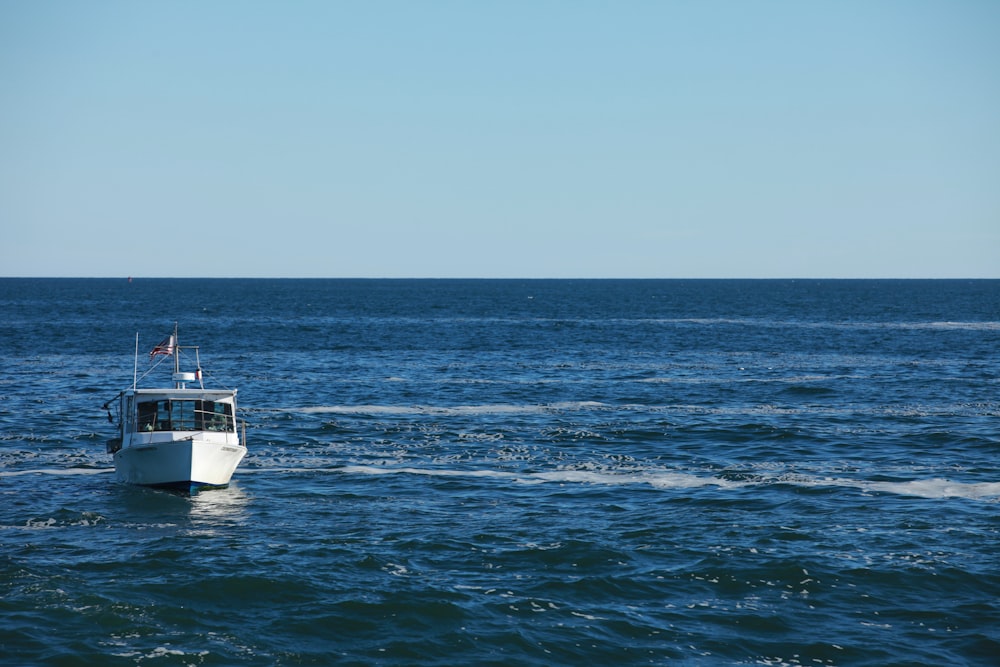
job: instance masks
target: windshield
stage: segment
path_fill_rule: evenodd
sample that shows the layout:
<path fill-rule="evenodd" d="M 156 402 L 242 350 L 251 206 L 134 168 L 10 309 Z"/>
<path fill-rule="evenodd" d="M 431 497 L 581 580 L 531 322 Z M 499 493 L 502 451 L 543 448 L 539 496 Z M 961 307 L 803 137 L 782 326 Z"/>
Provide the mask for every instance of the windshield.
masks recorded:
<path fill-rule="evenodd" d="M 138 403 L 138 418 L 136 424 L 136 431 L 234 431 L 232 404 L 205 400 L 192 400 L 164 399 Z"/>

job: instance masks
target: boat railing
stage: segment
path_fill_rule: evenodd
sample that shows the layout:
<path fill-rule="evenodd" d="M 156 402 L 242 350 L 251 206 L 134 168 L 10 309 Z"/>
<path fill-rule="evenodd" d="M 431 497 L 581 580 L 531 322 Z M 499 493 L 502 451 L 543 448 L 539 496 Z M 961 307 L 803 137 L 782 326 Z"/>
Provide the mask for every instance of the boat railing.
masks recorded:
<path fill-rule="evenodd" d="M 229 415 L 206 411 L 196 411 L 200 413 L 194 419 L 186 418 L 175 418 L 149 422 L 141 425 L 137 432 L 153 433 L 158 432 L 206 432 L 239 433 L 239 442 L 245 446 L 247 441 L 246 434 L 247 422 L 243 419 L 235 418 Z M 109 454 L 121 447 L 121 439 L 117 438 L 113 444 L 109 441 L 108 448 Z"/>

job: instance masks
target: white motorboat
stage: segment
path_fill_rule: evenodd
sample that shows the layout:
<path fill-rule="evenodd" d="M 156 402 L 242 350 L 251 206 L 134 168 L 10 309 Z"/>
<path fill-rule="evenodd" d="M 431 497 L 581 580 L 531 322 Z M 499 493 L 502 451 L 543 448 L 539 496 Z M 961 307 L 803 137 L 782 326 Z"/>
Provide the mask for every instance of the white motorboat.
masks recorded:
<path fill-rule="evenodd" d="M 225 487 L 247 451 L 245 444 L 245 425 L 237 421 L 236 389 L 204 389 L 198 346 L 178 346 L 176 325 L 173 333 L 150 352 L 150 360 L 158 363 L 142 376 L 148 376 L 164 359 L 156 357 L 173 357 L 172 388 L 138 388 L 138 373 L 134 372 L 133 385 L 104 405 L 110 421 L 115 422 L 110 410 L 111 403 L 117 402 L 118 437 L 107 441 L 107 451 L 114 456 L 117 479 L 125 483 L 194 492 L 203 487 Z M 181 371 L 181 354 L 193 354 L 194 371 Z M 138 369 L 138 339 L 137 335 L 135 368 Z"/>

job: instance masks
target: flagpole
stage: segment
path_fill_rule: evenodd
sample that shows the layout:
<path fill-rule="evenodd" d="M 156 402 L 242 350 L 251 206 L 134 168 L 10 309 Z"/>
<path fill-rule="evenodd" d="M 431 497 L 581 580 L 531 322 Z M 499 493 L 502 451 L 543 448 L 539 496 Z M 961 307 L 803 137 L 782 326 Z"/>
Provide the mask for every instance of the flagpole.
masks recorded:
<path fill-rule="evenodd" d="M 172 342 L 173 346 L 172 352 L 174 357 L 174 374 L 178 373 L 180 369 L 179 364 L 179 342 L 177 334 L 178 332 L 178 324 L 175 320 L 175 325 L 174 329 Z"/>

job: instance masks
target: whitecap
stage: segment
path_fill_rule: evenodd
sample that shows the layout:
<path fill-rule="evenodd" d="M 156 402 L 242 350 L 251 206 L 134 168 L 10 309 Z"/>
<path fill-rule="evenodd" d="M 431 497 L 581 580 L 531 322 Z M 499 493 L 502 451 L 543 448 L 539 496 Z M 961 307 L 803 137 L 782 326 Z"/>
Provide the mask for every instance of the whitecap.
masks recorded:
<path fill-rule="evenodd" d="M 875 481 L 825 477 L 817 478 L 794 474 L 785 474 L 770 481 L 809 487 L 826 486 L 850 487 L 869 492 L 876 492 L 918 497 L 929 499 L 964 498 L 977 500 L 1000 497 L 1000 482 L 963 483 L 943 478 L 918 479 L 898 482 Z"/>
<path fill-rule="evenodd" d="M 905 482 L 868 482 L 861 485 L 868 490 L 914 496 L 931 499 L 942 498 L 961 498 L 976 499 L 991 498 L 1000 496 L 1000 482 L 963 483 L 941 478 L 934 478 L 923 480 L 913 480 Z"/>

